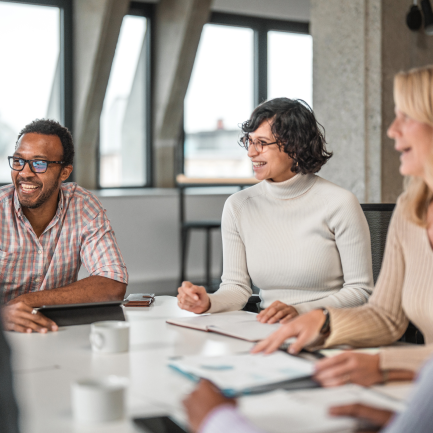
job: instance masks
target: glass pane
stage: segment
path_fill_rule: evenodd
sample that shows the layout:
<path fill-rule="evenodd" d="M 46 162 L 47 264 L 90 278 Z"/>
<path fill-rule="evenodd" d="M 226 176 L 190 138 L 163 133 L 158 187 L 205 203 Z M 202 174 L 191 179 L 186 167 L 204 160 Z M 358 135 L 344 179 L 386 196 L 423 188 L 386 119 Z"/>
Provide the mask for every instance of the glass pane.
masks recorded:
<path fill-rule="evenodd" d="M 245 151 L 236 143 L 241 135 L 239 125 L 249 117 L 253 108 L 253 47 L 254 33 L 252 29 L 206 24 L 203 30 L 185 101 L 185 122 L 184 167 L 186 176 L 197 177 L 247 177 L 252 175 L 251 164 Z"/>
<path fill-rule="evenodd" d="M 0 70 L 0 183 L 10 183 L 11 179 L 7 156 L 13 154 L 18 133 L 25 125 L 38 118 L 50 118 L 62 122 L 61 95 L 61 74 L 59 64 L 60 42 L 60 10 L 56 7 L 38 6 L 12 3 L 0 1 L 0 56 L 2 63 Z"/>
<path fill-rule="evenodd" d="M 100 120 L 100 187 L 144 186 L 146 182 L 146 154 L 145 150 L 146 142 L 146 75 L 149 68 L 146 64 L 147 52 L 147 21 L 145 17 L 125 16 L 123 20 L 109 79 Z"/>
<path fill-rule="evenodd" d="M 312 107 L 312 36 L 306 35 L 275 31 L 268 31 L 268 99 L 272 99 L 278 97 L 287 97 L 293 99 L 303 99 Z"/>

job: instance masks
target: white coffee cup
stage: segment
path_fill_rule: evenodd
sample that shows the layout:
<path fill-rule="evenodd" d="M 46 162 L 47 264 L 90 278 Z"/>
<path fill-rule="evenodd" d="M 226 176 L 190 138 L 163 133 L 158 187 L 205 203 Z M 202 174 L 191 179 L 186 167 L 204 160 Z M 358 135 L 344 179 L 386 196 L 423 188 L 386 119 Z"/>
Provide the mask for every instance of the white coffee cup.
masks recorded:
<path fill-rule="evenodd" d="M 102 321 L 100 322 L 96 322 L 91 325 L 90 341 L 94 352 L 107 353 L 112 353 L 125 352 L 129 350 L 129 330 L 130 326 L 128 322 L 120 321 Z"/>
<path fill-rule="evenodd" d="M 125 389 L 128 383 L 128 379 L 123 377 L 113 376 L 95 379 L 91 378 L 78 380 L 72 384 L 72 410 L 75 421 L 82 422 L 103 422 L 117 420 L 123 418 L 124 414 L 125 398 Z"/>

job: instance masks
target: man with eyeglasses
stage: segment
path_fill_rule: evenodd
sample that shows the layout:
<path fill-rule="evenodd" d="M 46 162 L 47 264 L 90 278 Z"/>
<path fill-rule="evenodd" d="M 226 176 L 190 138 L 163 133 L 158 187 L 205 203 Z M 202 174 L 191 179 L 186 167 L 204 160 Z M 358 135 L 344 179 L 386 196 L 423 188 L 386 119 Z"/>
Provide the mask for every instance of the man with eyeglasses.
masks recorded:
<path fill-rule="evenodd" d="M 63 183 L 70 175 L 73 169 L 74 146 L 70 132 L 55 121 L 42 119 L 30 123 L 19 134 L 14 155 L 9 157 L 13 184 L 0 188 L 0 299 L 4 329 L 25 332 L 44 332 L 57 330 L 57 325 L 34 308 L 45 305 L 98 302 L 123 299 L 128 279 L 126 267 L 109 221 L 102 206 L 95 196 L 75 183 Z M 91 276 L 77 282 L 77 276 L 82 263 Z"/>

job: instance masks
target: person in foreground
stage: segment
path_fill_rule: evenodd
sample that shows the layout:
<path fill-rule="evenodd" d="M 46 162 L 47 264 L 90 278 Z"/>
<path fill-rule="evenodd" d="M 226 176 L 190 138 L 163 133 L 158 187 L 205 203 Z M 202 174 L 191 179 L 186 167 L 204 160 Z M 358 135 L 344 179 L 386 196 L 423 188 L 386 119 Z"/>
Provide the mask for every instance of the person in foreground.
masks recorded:
<path fill-rule="evenodd" d="M 18 416 L 18 409 L 13 390 L 13 381 L 11 367 L 11 352 L 4 335 L 0 316 L 0 432 L 5 433 L 19 433 Z"/>
<path fill-rule="evenodd" d="M 9 157 L 13 184 L 0 188 L 0 289 L 3 321 L 5 330 L 24 332 L 57 330 L 57 325 L 33 308 L 44 305 L 82 303 L 123 299 L 128 281 L 127 270 L 110 224 L 100 203 L 90 192 L 73 183 L 63 183 L 71 174 L 73 167 L 74 148 L 71 133 L 55 121 L 42 119 L 30 123 L 19 134 L 14 155 Z M 82 262 L 91 276 L 80 281 L 76 279 Z"/>
<path fill-rule="evenodd" d="M 433 358 L 425 366 L 418 377 L 416 386 L 409 400 L 405 411 L 395 415 L 391 412 L 362 405 L 352 405 L 331 408 L 330 414 L 336 416 L 350 416 L 369 421 L 373 425 L 380 427 L 386 426 L 381 433 L 431 433 L 433 423 L 433 411 L 431 410 L 433 402 Z M 189 395 L 184 401 L 184 406 L 188 415 L 189 425 L 193 432 L 208 433 L 264 433 L 248 422 L 239 412 L 236 408 L 236 400 L 225 397 L 219 391 L 211 382 L 202 380 L 194 392 Z M 286 431 L 290 433 L 290 426 Z"/>
<path fill-rule="evenodd" d="M 358 354 L 350 352 L 317 362 L 315 378 L 324 386 L 335 386 L 350 382 L 368 386 L 389 379 L 411 379 L 423 363 L 433 352 L 433 200 L 433 65 L 398 73 L 394 81 L 395 119 L 388 129 L 388 136 L 395 140 L 395 148 L 400 154 L 400 173 L 407 177 L 406 190 L 398 200 L 388 232 L 383 264 L 373 295 L 365 306 L 349 309 L 329 308 L 329 326 L 322 310 L 314 310 L 281 327 L 278 331 L 255 346 L 253 352 L 273 353 L 287 338 L 298 337 L 288 350 L 295 354 L 304 346 L 323 344 L 326 348 L 344 343 L 354 347 L 381 346 L 392 343 L 399 339 L 407 328 L 410 319 L 423 333 L 426 345 L 381 348 L 378 355 Z"/>
<path fill-rule="evenodd" d="M 310 107 L 304 101 L 278 98 L 260 104 L 242 127 L 244 136 L 241 142 L 248 152 L 258 184 L 233 195 L 226 201 L 222 217 L 223 259 L 222 283 L 215 294 L 207 294 L 205 288 L 185 281 L 179 289 L 178 302 L 180 307 L 195 313 L 232 311 L 242 309 L 252 294 L 251 281 L 260 288 L 261 306 L 264 310 L 257 317 L 263 323 L 286 322 L 303 313 L 322 307 L 352 307 L 364 304 L 371 294 L 373 284 L 369 229 L 363 212 L 355 196 L 350 192 L 315 175 L 333 154 L 327 152 L 324 135 Z"/>

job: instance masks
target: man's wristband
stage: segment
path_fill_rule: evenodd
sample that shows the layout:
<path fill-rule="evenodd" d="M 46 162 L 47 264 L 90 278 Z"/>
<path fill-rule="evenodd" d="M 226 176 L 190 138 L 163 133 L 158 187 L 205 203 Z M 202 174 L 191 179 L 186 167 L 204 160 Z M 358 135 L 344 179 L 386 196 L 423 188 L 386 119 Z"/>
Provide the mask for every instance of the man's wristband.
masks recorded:
<path fill-rule="evenodd" d="M 321 335 L 325 335 L 329 333 L 330 331 L 330 316 L 329 312 L 326 308 L 322 308 L 321 310 L 325 316 L 325 321 L 322 326 L 319 332 Z"/>

